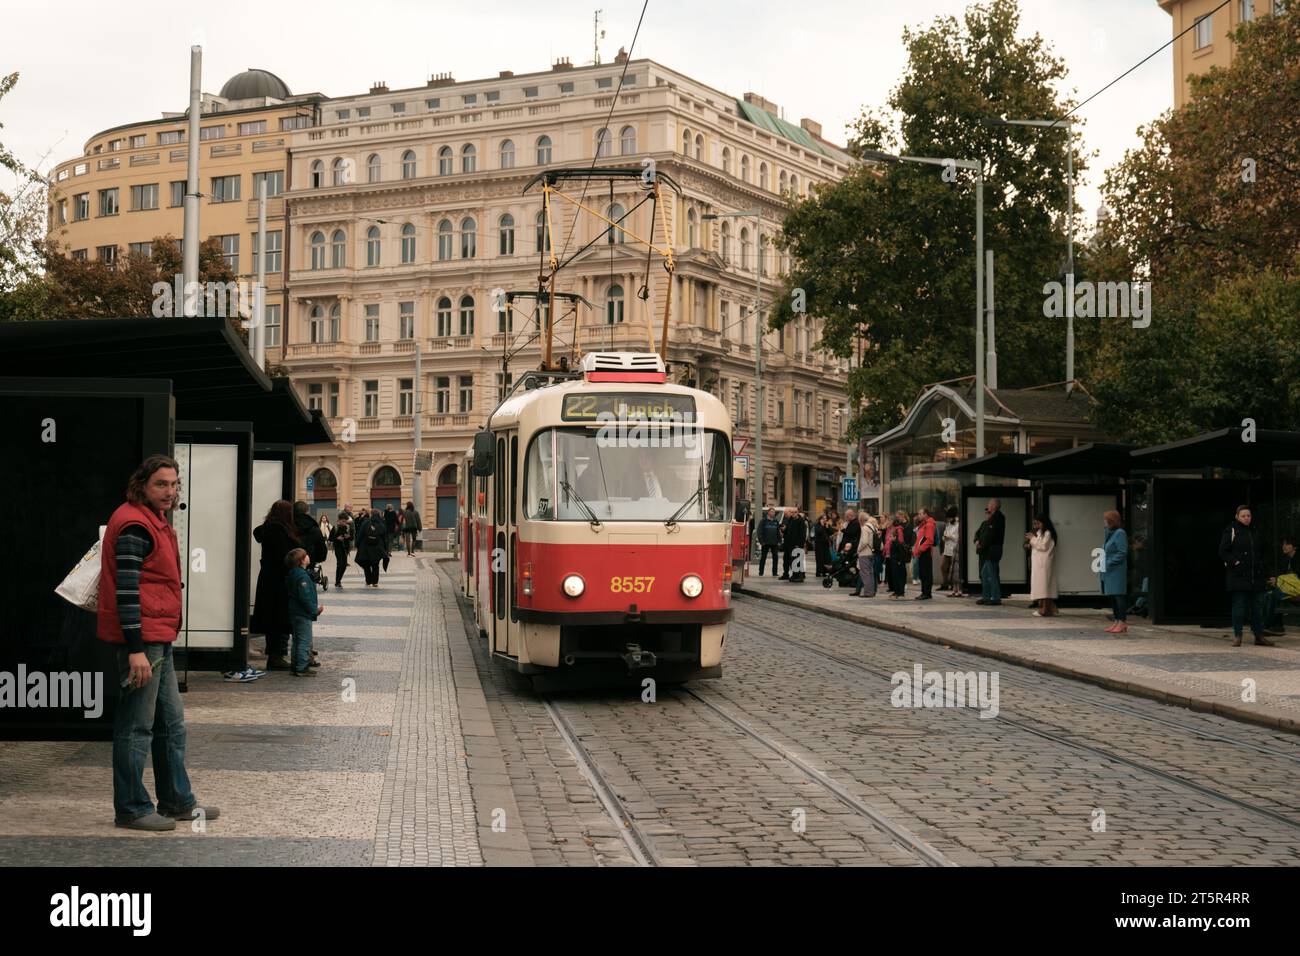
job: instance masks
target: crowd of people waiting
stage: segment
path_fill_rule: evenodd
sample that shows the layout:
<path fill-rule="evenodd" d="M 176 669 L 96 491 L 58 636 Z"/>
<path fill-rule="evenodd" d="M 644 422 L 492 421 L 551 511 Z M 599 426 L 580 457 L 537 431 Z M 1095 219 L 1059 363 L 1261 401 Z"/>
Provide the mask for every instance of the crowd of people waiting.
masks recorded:
<path fill-rule="evenodd" d="M 932 600 L 934 587 L 934 557 L 939 556 L 939 587 L 947 598 L 965 598 L 962 582 L 963 529 L 957 507 L 948 507 L 939 522 L 925 506 L 912 515 L 900 508 L 892 516 L 847 509 L 842 517 L 833 507 L 825 510 L 812 525 L 803 511 L 789 506 L 780 513 L 770 507 L 753 530 L 759 553 L 758 576 L 764 576 L 770 554 L 772 575 L 793 583 L 803 583 L 809 553 L 824 587 L 853 587 L 853 597 L 875 598 L 882 586 L 893 601 L 905 598 L 908 582 L 920 588 L 914 600 Z M 1282 538 L 1283 556 L 1276 573 L 1271 573 L 1251 525 L 1251 508 L 1240 506 L 1220 539 L 1218 553 L 1225 569 L 1225 586 L 1231 597 L 1233 646 L 1240 646 L 1247 618 L 1257 645 L 1274 646 L 1265 636 L 1283 634 L 1279 612 L 1284 599 L 1300 596 L 1300 577 L 1291 569 L 1296 550 L 1293 538 Z M 1126 634 L 1128 615 L 1147 615 L 1149 582 L 1146 569 L 1146 538 L 1140 534 L 1128 538 L 1119 511 L 1109 510 L 1102 513 L 1102 531 L 1093 554 L 1101 592 L 1110 604 L 1108 633 Z M 1030 604 L 1033 616 L 1058 617 L 1058 532 L 1047 514 L 1038 514 L 1023 539 L 1030 556 Z M 1002 605 L 1000 566 L 1005 547 L 1006 521 L 998 498 L 987 502 L 984 519 L 973 535 L 981 591 L 977 605 Z"/>

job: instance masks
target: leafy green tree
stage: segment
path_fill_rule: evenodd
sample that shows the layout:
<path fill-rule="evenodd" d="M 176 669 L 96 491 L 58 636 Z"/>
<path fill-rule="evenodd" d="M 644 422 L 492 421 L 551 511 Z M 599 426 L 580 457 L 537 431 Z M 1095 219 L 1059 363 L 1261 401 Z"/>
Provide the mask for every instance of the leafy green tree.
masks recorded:
<path fill-rule="evenodd" d="M 4 296 L 34 274 L 39 261 L 39 247 L 44 236 L 46 221 L 46 183 L 38 171 L 28 166 L 0 141 L 0 254 L 0 297 Z M 20 74 L 15 72 L 0 77 L 0 101 L 16 86 Z"/>
<path fill-rule="evenodd" d="M 909 66 L 882 111 L 864 110 L 848 146 L 856 156 L 869 149 L 925 157 L 984 160 L 985 242 L 995 254 L 999 383 L 1003 388 L 1043 384 L 1064 378 L 1064 321 L 1043 317 L 1043 283 L 1058 278 L 1065 256 L 1066 165 L 1071 136 L 1061 126 L 1049 130 L 989 124 L 991 118 L 1055 118 L 1071 108 L 1055 91 L 1067 71 L 1038 35 L 1022 37 L 1017 0 L 992 0 L 971 5 L 962 18 L 940 17 L 927 28 L 903 32 Z M 824 185 L 789 211 L 779 243 L 791 253 L 792 266 L 771 321 L 776 327 L 792 320 L 793 289 L 804 289 L 808 313 L 824 318 L 822 347 L 855 360 L 849 379 L 850 398 L 859 411 L 850 430 L 855 434 L 875 434 L 896 424 L 924 384 L 973 374 L 975 345 L 975 202 L 973 173 L 933 166 L 866 164 L 838 183 Z M 1077 171 L 1086 170 L 1077 129 L 1073 134 Z"/>

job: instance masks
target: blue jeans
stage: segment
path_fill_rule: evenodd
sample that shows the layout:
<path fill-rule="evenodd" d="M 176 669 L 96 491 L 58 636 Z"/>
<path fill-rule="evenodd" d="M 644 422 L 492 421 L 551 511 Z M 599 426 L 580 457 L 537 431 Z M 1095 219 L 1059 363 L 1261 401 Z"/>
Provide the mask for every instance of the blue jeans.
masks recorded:
<path fill-rule="evenodd" d="M 1128 594 L 1114 594 L 1110 596 L 1112 602 L 1113 612 L 1116 623 L 1122 623 L 1126 621 L 1128 602 Z"/>
<path fill-rule="evenodd" d="M 980 557 L 980 569 L 981 595 L 984 600 L 992 602 L 1000 602 L 1002 597 L 1000 582 L 1000 560 L 994 560 Z"/>
<path fill-rule="evenodd" d="M 309 666 L 311 658 L 310 654 L 312 646 L 312 620 L 306 616 L 291 615 L 292 635 L 292 655 L 290 659 L 293 669 L 299 671 L 305 670 Z"/>
<path fill-rule="evenodd" d="M 1267 596 L 1263 593 L 1258 593 L 1246 591 L 1232 591 L 1232 623 L 1234 637 L 1238 638 L 1242 637 L 1245 620 L 1248 612 L 1251 620 L 1251 629 L 1254 636 L 1258 638 L 1262 635 L 1261 606 Z"/>
<path fill-rule="evenodd" d="M 129 652 L 124 646 L 117 649 L 119 697 L 115 714 L 112 758 L 115 814 L 118 820 L 125 822 L 150 814 L 155 808 L 143 781 L 144 770 L 151 751 L 159 809 L 182 814 L 196 805 L 185 766 L 186 732 L 183 709 L 174 669 L 171 644 L 145 644 L 145 652 L 151 664 L 160 660 L 150 681 L 142 687 L 127 690 L 120 686 L 129 674 Z"/>
<path fill-rule="evenodd" d="M 1279 588 L 1275 587 L 1266 593 L 1262 618 L 1262 622 L 1265 627 L 1270 626 L 1277 615 L 1282 602 L 1287 595 Z"/>

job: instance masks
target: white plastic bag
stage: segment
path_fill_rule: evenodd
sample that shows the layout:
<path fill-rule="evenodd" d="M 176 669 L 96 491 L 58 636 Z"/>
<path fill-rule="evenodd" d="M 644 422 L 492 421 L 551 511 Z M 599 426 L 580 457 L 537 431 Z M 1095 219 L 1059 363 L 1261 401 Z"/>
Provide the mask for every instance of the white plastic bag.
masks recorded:
<path fill-rule="evenodd" d="M 98 540 L 79 561 L 55 590 L 57 594 L 76 606 L 92 612 L 97 610 L 98 604 L 99 581 L 101 568 L 101 552 L 106 526 L 100 526 Z"/>

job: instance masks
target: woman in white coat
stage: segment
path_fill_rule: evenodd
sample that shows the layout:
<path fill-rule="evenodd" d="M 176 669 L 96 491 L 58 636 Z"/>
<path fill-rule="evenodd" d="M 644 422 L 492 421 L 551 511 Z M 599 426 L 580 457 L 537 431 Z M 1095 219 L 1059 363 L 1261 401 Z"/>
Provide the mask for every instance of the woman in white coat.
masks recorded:
<path fill-rule="evenodd" d="M 1057 533 L 1050 519 L 1045 514 L 1035 518 L 1032 532 L 1025 534 L 1026 546 L 1031 552 L 1031 601 L 1039 605 L 1033 612 L 1034 616 L 1055 616 L 1060 615 L 1055 603 L 1058 593 L 1057 575 L 1055 562 L 1057 539 Z"/>

